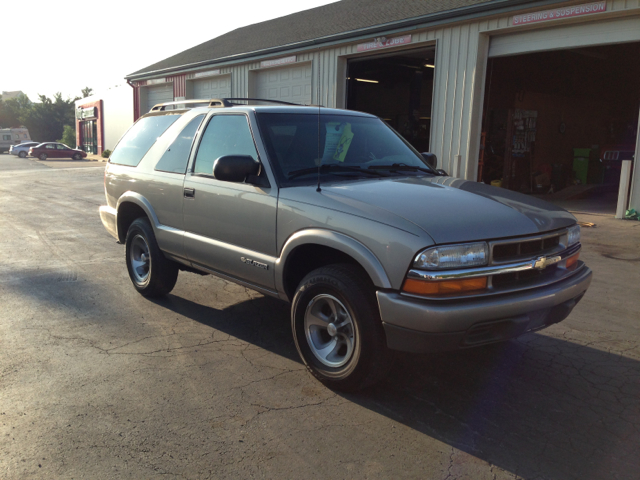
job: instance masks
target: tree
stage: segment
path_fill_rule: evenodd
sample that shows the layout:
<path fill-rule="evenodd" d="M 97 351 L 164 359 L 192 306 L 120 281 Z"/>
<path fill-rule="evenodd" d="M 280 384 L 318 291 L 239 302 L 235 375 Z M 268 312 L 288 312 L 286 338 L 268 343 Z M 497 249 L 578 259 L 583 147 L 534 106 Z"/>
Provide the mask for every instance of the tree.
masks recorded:
<path fill-rule="evenodd" d="M 85 88 L 81 90 L 82 96 L 81 98 L 85 98 L 90 96 L 92 94 L 93 90 L 93 89 L 89 87 L 85 87 Z"/>
<path fill-rule="evenodd" d="M 38 95 L 39 102 L 31 102 L 27 96 L 23 94 L 16 98 L 5 101 L 0 100 L 0 125 L 4 127 L 14 127 L 25 126 L 29 131 L 31 138 L 37 141 L 55 141 L 64 136 L 64 126 L 73 127 L 75 133 L 75 102 L 80 97 L 63 99 L 59 92 L 54 95 L 52 99 L 44 95 Z M 91 93 L 91 89 L 88 87 L 83 89 L 83 93 Z M 73 145 L 68 146 L 75 146 L 75 139 Z"/>
<path fill-rule="evenodd" d="M 30 109 L 32 104 L 28 97 L 23 94 L 15 98 L 4 101 L 0 100 L 0 125 L 5 128 L 19 127 L 24 124 L 25 117 Z"/>
<path fill-rule="evenodd" d="M 62 138 L 58 142 L 66 145 L 72 148 L 76 148 L 77 144 L 76 136 L 76 132 L 75 128 L 69 125 L 64 125 L 63 134 Z"/>
<path fill-rule="evenodd" d="M 29 129 L 31 137 L 41 141 L 55 141 L 63 136 L 64 125 L 75 125 L 75 99 L 63 99 L 61 93 L 57 92 L 52 100 L 44 95 L 39 95 L 40 103 L 34 103 L 23 120 L 24 125 Z"/>

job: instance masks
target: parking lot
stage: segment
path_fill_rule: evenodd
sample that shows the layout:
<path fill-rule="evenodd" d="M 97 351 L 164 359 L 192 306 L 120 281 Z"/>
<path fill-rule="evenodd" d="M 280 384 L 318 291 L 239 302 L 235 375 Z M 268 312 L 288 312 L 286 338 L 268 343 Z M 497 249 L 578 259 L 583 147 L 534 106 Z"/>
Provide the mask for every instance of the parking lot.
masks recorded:
<path fill-rule="evenodd" d="M 583 259 L 595 273 L 590 290 L 567 320 L 539 333 L 529 334 L 503 345 L 441 355 L 400 355 L 388 380 L 360 394 L 338 394 L 323 387 L 306 372 L 294 347 L 287 304 L 214 277 L 181 272 L 176 288 L 166 299 L 151 301 L 134 292 L 124 264 L 124 249 L 104 230 L 96 210 L 104 203 L 102 162 L 42 162 L 0 154 L 0 475 L 2 479 L 39 478 L 255 478 L 602 479 L 638 479 L 640 458 L 640 222 L 616 221 L 606 216 L 579 215 L 579 220 L 597 224 L 582 231 Z"/>

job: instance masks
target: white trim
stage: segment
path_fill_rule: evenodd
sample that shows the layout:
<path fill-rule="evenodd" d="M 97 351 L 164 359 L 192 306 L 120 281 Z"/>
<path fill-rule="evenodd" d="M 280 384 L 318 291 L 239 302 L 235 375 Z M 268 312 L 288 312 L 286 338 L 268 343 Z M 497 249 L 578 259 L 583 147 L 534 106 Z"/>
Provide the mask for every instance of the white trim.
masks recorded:
<path fill-rule="evenodd" d="M 553 50 L 640 41 L 640 16 L 628 16 L 620 18 L 602 20 L 572 24 L 550 28 L 548 24 L 541 25 L 537 24 L 539 28 L 501 35 L 492 36 L 489 51 L 489 57 L 494 57 Z"/>
<path fill-rule="evenodd" d="M 271 60 L 265 60 L 260 62 L 260 68 L 266 68 L 279 67 L 295 63 L 297 62 L 297 57 L 298 56 L 294 55 L 289 56 Z"/>
<path fill-rule="evenodd" d="M 216 69 L 216 70 L 198 72 L 191 74 L 187 75 L 187 80 L 193 80 L 211 76 L 216 76 L 221 74 L 221 70 L 220 69 Z"/>

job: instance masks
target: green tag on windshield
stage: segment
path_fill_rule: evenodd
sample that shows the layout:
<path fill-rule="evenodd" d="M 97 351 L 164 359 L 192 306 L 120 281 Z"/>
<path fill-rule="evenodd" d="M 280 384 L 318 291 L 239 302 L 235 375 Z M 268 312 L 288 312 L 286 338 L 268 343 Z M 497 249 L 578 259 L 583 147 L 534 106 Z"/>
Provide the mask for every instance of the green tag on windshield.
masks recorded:
<path fill-rule="evenodd" d="M 333 155 L 333 159 L 339 162 L 344 162 L 346 156 L 352 140 L 354 136 L 351 130 L 351 124 L 347 123 L 344 128 L 344 130 L 336 148 L 335 154 Z"/>

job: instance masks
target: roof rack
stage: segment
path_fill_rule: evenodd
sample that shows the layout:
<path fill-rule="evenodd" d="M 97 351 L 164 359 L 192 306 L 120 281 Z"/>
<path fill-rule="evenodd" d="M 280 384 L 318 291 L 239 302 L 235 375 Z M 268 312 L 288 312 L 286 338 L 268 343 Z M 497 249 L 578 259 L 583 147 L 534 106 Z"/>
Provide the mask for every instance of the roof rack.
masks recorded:
<path fill-rule="evenodd" d="M 238 102 L 247 102 L 246 106 L 250 104 L 248 102 L 263 102 L 279 104 L 291 106 L 306 106 L 299 104 L 276 100 L 256 98 L 232 97 L 234 98 L 210 99 L 199 99 L 175 101 L 157 104 L 151 108 L 150 112 L 164 111 L 169 106 L 190 108 L 186 105 L 192 105 L 201 104 L 210 108 L 230 107 L 242 105 L 246 105 Z"/>

